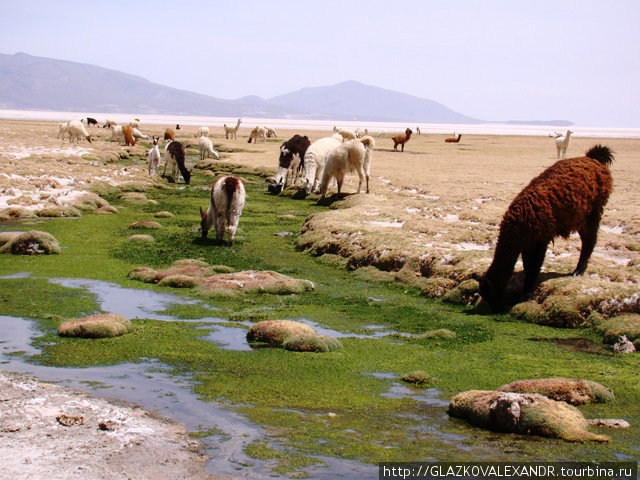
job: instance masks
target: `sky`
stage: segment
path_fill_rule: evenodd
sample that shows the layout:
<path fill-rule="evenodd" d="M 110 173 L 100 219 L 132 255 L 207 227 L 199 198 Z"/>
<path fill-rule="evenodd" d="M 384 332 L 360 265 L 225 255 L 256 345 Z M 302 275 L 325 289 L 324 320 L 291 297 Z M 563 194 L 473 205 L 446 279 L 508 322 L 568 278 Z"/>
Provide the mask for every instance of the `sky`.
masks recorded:
<path fill-rule="evenodd" d="M 80 1 L 23 0 L 3 3 L 0 18 L 0 53 L 11 54 L 19 52 L 90 64 L 134 74 L 160 84 L 226 99 L 252 95 L 268 98 L 307 87 L 331 85 L 350 79 L 432 100 L 468 116 L 488 120 L 569 120 L 583 126 L 640 127 L 640 2 L 636 0 L 403 0 L 399 2 L 372 0 L 289 1 L 285 0 L 167 1 L 128 0 Z"/>

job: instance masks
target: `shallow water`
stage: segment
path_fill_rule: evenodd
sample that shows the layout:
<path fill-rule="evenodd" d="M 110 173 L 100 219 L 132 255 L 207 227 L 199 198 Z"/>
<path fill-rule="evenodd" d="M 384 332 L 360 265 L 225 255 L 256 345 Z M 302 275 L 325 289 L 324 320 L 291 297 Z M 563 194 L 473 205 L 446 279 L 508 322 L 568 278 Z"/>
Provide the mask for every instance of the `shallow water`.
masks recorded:
<path fill-rule="evenodd" d="M 41 335 L 32 319 L 0 315 L 0 323 L 4 333 L 0 342 L 0 369 L 29 374 L 44 380 L 90 392 L 101 397 L 120 399 L 138 404 L 147 410 L 175 419 L 186 426 L 189 431 L 205 431 L 214 430 L 221 433 L 202 438 L 212 459 L 207 463 L 207 469 L 221 475 L 239 476 L 249 479 L 264 479 L 273 477 L 269 462 L 248 457 L 243 449 L 253 441 L 267 438 L 262 428 L 221 403 L 201 401 L 194 392 L 191 380 L 171 375 L 167 366 L 158 362 L 130 363 L 112 366 L 80 368 L 49 367 L 29 363 L 28 358 L 41 352 L 31 344 L 33 339 Z M 133 320 L 144 318 L 166 321 L 179 321 L 183 319 L 159 313 L 176 304 L 199 302 L 171 294 L 122 287 L 113 283 L 84 279 L 58 279 L 49 281 L 70 288 L 84 289 L 94 294 L 102 310 L 123 315 Z M 326 480 L 338 478 L 374 478 L 378 471 L 376 466 L 334 457 L 315 456 L 321 463 L 304 469 L 315 479 Z M 246 341 L 246 331 L 251 322 L 240 322 L 238 327 L 217 324 L 228 321 L 215 317 L 207 317 L 190 321 L 211 323 L 201 328 L 211 329 L 207 339 L 224 348 L 245 351 L 253 350 Z M 25 278 L 30 274 L 17 274 L 0 278 Z"/>

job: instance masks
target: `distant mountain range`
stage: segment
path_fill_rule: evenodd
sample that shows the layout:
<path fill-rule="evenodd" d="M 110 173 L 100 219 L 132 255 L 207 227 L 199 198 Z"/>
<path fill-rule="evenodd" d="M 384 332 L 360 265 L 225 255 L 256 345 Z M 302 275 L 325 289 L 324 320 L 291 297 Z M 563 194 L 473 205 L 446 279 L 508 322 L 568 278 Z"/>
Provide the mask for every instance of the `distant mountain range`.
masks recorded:
<path fill-rule="evenodd" d="M 286 118 L 324 120 L 383 121 L 422 123 L 488 123 L 454 111 L 434 101 L 353 81 L 347 81 L 332 86 L 305 88 L 298 91 L 268 99 L 252 96 L 231 100 L 222 99 L 156 84 L 140 77 L 92 65 L 18 53 L 13 55 L 0 54 L 0 109 L 103 112 L 113 113 L 165 114 L 228 117 Z M 561 126 L 572 125 L 571 121 L 520 121 L 512 123 L 538 123 Z"/>

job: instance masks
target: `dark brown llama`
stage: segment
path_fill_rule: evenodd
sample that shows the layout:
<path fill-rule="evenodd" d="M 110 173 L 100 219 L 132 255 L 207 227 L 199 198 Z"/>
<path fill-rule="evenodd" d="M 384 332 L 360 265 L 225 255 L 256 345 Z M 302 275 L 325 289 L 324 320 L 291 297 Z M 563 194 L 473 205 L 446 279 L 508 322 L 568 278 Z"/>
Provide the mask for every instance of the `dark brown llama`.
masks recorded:
<path fill-rule="evenodd" d="M 394 150 L 397 150 L 397 146 L 400 144 L 402 146 L 401 150 L 403 153 L 405 143 L 408 142 L 412 134 L 413 133 L 411 129 L 407 128 L 403 134 L 399 134 L 393 137 L 392 138 L 392 139 L 394 143 Z"/>
<path fill-rule="evenodd" d="M 174 182 L 177 181 L 177 168 L 180 171 L 186 184 L 190 183 L 191 172 L 186 167 L 186 147 L 178 141 L 173 141 L 168 144 L 165 153 L 165 167 L 163 173 L 163 177 L 166 173 L 167 165 L 171 164 L 172 168 L 172 178 Z"/>
<path fill-rule="evenodd" d="M 573 232 L 578 232 L 582 242 L 580 258 L 572 275 L 583 275 L 596 243 L 600 219 L 612 189 L 612 178 L 608 167 L 614 159 L 612 151 L 607 146 L 596 145 L 587 152 L 585 157 L 560 160 L 532 180 L 515 198 L 504 215 L 492 264 L 484 275 L 473 275 L 480 284 L 480 294 L 496 312 L 505 311 L 505 293 L 519 255 L 522 255 L 525 276 L 523 292 L 523 298 L 529 298 L 533 292 L 537 277 L 541 269 L 549 242 L 558 236 L 566 238 Z"/>

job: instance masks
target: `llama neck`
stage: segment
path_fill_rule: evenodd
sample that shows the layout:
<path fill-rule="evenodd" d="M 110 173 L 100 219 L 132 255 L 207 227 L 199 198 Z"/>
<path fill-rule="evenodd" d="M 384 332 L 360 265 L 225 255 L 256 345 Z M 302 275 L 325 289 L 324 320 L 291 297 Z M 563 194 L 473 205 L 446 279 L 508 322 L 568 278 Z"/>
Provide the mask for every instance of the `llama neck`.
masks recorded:
<path fill-rule="evenodd" d="M 493 260 L 491 265 L 487 271 L 485 276 L 497 291 L 504 292 L 514 270 L 515 264 L 520 254 L 519 238 L 516 232 L 510 232 L 511 229 L 502 227 L 500 233 Z"/>

